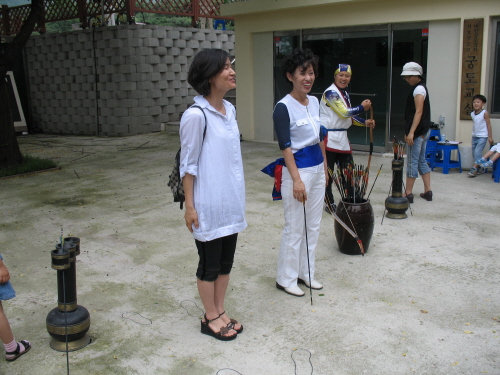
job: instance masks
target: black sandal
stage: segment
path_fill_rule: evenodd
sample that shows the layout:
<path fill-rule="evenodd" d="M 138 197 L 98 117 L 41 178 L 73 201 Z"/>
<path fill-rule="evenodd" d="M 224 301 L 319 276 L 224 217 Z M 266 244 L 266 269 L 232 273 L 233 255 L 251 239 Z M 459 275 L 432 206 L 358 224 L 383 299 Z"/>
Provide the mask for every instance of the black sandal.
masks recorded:
<path fill-rule="evenodd" d="M 6 361 L 13 361 L 15 360 L 24 354 L 28 352 L 31 348 L 31 346 L 29 342 L 24 340 L 21 340 L 20 343 L 24 346 L 25 350 L 21 353 L 20 350 L 19 341 L 17 344 L 17 348 L 15 351 L 11 352 L 6 352 L 6 356 L 11 355 L 13 355 L 13 357 L 9 358 L 6 357 Z"/>
<path fill-rule="evenodd" d="M 227 324 L 227 327 L 230 329 L 235 330 L 239 335 L 243 330 L 243 325 L 239 324 L 241 325 L 240 329 L 235 329 L 234 326 L 239 323 L 237 320 L 230 318 L 230 323 Z M 224 310 L 219 316 L 220 317 L 226 313 Z"/>
<path fill-rule="evenodd" d="M 209 324 L 210 323 L 220 318 L 220 316 L 214 319 L 210 320 L 206 317 L 206 314 L 204 314 L 205 322 L 201 321 L 201 333 L 211 336 L 219 340 L 224 341 L 229 341 L 234 339 L 237 337 L 237 333 L 233 335 L 229 336 L 227 335 L 231 329 L 227 325 L 226 327 L 222 327 L 218 332 L 213 331 Z"/>

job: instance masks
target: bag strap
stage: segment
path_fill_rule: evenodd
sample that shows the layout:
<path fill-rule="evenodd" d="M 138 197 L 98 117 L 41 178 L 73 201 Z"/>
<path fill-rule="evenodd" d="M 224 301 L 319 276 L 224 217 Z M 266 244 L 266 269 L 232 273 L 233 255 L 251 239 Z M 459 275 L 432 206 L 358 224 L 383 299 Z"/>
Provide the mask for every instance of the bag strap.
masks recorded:
<path fill-rule="evenodd" d="M 203 140 L 204 142 L 205 134 L 206 136 L 207 126 L 207 121 L 208 123 L 206 116 L 205 112 L 204 112 L 203 108 L 202 108 L 198 105 L 194 104 L 196 105 L 192 105 L 191 107 L 195 107 L 200 109 L 202 112 L 204 116 L 205 121 L 205 125 L 203 135 Z M 203 146 L 203 142 L 202 141 L 202 143 Z"/>

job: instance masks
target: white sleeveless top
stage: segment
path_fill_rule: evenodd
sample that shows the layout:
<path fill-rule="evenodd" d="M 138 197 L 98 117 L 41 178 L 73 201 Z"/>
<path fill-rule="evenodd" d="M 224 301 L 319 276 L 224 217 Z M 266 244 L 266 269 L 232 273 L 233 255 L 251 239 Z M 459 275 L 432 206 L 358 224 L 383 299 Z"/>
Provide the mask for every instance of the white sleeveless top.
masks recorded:
<path fill-rule="evenodd" d="M 473 126 L 472 136 L 475 137 L 487 138 L 488 136 L 488 131 L 486 122 L 484 118 L 485 110 L 482 110 L 479 114 L 475 114 L 474 110 L 471 113 L 471 117 L 473 121 L 474 125 Z"/>

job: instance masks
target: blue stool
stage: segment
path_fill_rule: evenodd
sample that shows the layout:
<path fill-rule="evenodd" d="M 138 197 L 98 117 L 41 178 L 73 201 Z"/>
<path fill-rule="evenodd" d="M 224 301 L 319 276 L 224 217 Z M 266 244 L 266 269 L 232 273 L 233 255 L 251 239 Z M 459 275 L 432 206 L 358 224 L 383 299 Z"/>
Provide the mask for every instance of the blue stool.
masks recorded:
<path fill-rule="evenodd" d="M 442 158 L 443 157 L 441 151 L 437 152 L 437 147 L 436 149 L 437 143 L 439 141 L 433 140 L 435 136 L 436 137 L 440 140 L 440 130 L 438 129 L 431 129 L 430 135 L 428 140 L 426 144 L 426 160 L 431 168 L 433 168 L 436 158 L 436 156 L 440 158 Z"/>
<path fill-rule="evenodd" d="M 218 26 L 221 25 L 222 25 L 222 30 L 226 30 L 226 21 L 224 20 L 214 20 L 214 29 L 218 29 Z"/>
<path fill-rule="evenodd" d="M 440 129 L 431 129 L 429 138 L 437 136 L 439 140 L 441 140 Z"/>
<path fill-rule="evenodd" d="M 438 143 L 436 147 L 436 152 L 442 152 L 442 158 L 434 161 L 434 166 L 430 166 L 432 171 L 436 166 L 442 168 L 442 174 L 448 174 L 450 168 L 459 168 L 460 173 L 462 173 L 460 152 L 457 144 L 442 143 Z M 457 150 L 458 160 L 451 160 L 451 153 L 453 150 Z"/>
<path fill-rule="evenodd" d="M 499 161 L 500 159 L 498 159 L 493 163 L 492 178 L 494 178 L 494 183 L 499 183 L 500 181 L 500 170 Z"/>

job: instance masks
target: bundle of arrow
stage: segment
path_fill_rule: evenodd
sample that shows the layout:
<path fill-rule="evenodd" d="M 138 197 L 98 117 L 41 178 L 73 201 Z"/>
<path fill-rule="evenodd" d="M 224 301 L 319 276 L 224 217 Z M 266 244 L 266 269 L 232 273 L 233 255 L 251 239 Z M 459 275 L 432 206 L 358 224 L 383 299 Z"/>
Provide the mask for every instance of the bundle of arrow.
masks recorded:
<path fill-rule="evenodd" d="M 393 142 L 393 147 L 394 159 L 397 160 L 402 160 L 405 151 L 406 143 L 403 142 L 398 140 L 396 137 L 394 137 Z"/>
<path fill-rule="evenodd" d="M 349 203 L 362 203 L 368 186 L 369 173 L 368 168 L 366 168 L 362 165 L 352 164 L 338 164 L 335 173 L 329 168 L 329 174 L 341 197 L 342 201 Z"/>

